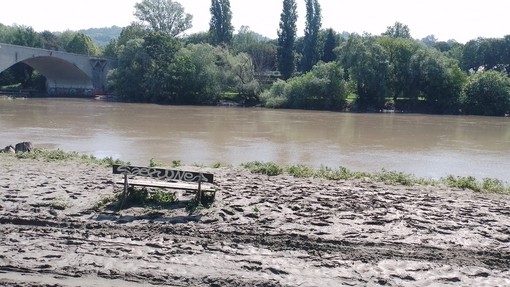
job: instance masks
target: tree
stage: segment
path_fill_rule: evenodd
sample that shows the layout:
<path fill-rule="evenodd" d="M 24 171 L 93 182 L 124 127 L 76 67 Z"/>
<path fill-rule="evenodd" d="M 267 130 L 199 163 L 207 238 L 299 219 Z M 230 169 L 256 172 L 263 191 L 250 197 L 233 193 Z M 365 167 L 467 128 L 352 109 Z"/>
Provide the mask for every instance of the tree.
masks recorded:
<path fill-rule="evenodd" d="M 264 37 L 252 31 L 246 26 L 242 26 L 237 34 L 234 36 L 232 48 L 235 53 L 247 53 L 251 58 L 256 72 L 273 71 L 276 66 L 276 54 L 277 46 L 270 42 L 261 40 Z"/>
<path fill-rule="evenodd" d="M 469 76 L 468 82 L 465 86 L 462 98 L 463 110 L 465 113 L 470 114 L 490 116 L 502 116 L 510 111 L 510 78 L 505 73 L 496 71 L 484 71 L 482 72 L 477 72 Z"/>
<path fill-rule="evenodd" d="M 336 62 L 320 63 L 314 66 L 311 71 L 302 75 L 294 77 L 285 82 L 280 80 L 275 82 L 268 91 L 264 92 L 261 96 L 262 103 L 267 107 L 278 108 L 293 108 L 308 109 L 331 110 L 340 110 L 345 106 L 346 90 L 346 86 L 342 67 Z"/>
<path fill-rule="evenodd" d="M 211 15 L 210 26 L 209 31 L 213 45 L 219 45 L 223 44 L 226 45 L 230 45 L 232 41 L 234 28 L 231 23 L 232 17 L 232 13 L 230 8 L 230 4 L 229 0 L 212 0 L 210 9 Z"/>
<path fill-rule="evenodd" d="M 388 80 L 390 71 L 389 56 L 385 49 L 381 45 L 376 42 L 376 38 L 371 36 L 362 37 L 354 34 L 349 37 L 349 39 L 341 49 L 341 64 L 347 69 L 349 77 L 355 87 L 357 96 L 356 103 L 359 110 L 381 110 L 384 106 L 388 90 Z"/>
<path fill-rule="evenodd" d="M 199 44 L 190 44 L 180 50 L 177 54 L 173 72 L 175 73 L 173 77 L 175 84 L 176 103 L 187 104 L 214 104 L 221 92 L 220 70 L 216 64 L 217 56 L 217 48 L 205 43 Z"/>
<path fill-rule="evenodd" d="M 144 43 L 143 48 L 148 57 L 148 63 L 147 72 L 143 77 L 142 82 L 147 94 L 150 95 L 150 101 L 157 103 L 176 103 L 176 98 L 177 96 L 174 92 L 173 66 L 175 61 L 176 55 L 180 48 L 180 43 L 174 38 L 163 32 L 152 32 L 144 38 Z"/>
<path fill-rule="evenodd" d="M 129 41 L 135 39 L 142 39 L 146 37 L 149 33 L 148 31 L 144 29 L 143 25 L 142 25 L 138 23 L 131 23 L 130 25 L 123 28 L 117 40 L 117 45 L 121 46 L 126 44 Z"/>
<path fill-rule="evenodd" d="M 192 15 L 185 13 L 184 8 L 180 3 L 170 0 L 144 0 L 140 3 L 136 3 L 135 8 L 136 10 L 134 14 L 140 21 L 142 23 L 147 23 L 150 29 L 155 32 L 163 32 L 168 34 L 173 37 L 175 37 L 192 27 Z"/>
<path fill-rule="evenodd" d="M 77 33 L 69 43 L 65 46 L 65 50 L 70 53 L 73 53 L 86 55 L 90 55 L 94 56 L 97 55 L 98 51 L 97 47 L 96 47 L 91 38 L 87 36 L 82 33 Z"/>
<path fill-rule="evenodd" d="M 125 100 L 135 102 L 148 102 L 150 101 L 142 84 L 142 80 L 147 73 L 148 73 L 149 59 L 143 48 L 144 40 L 139 38 L 128 41 L 125 45 L 121 45 L 118 60 L 117 67 L 110 72 L 109 77 L 109 85 L 115 90 L 117 94 L 125 99 Z"/>
<path fill-rule="evenodd" d="M 294 44 L 296 39 L 296 24 L 298 15 L 297 14 L 297 5 L 295 0 L 283 0 L 283 10 L 281 14 L 278 33 L 278 67 L 283 79 L 287 79 L 290 78 L 296 69 Z"/>
<path fill-rule="evenodd" d="M 412 71 L 410 68 L 410 62 L 411 58 L 422 45 L 413 39 L 397 38 L 387 36 L 383 36 L 377 38 L 377 43 L 384 47 L 389 56 L 390 68 L 390 73 L 388 79 L 388 95 L 393 97 L 394 102 L 397 103 L 397 98 L 407 98 L 411 97 L 413 87 L 411 79 L 412 77 Z"/>
<path fill-rule="evenodd" d="M 46 30 L 41 33 L 40 32 L 40 36 L 42 44 L 42 48 L 44 49 L 55 50 L 57 51 L 61 49 L 58 36 L 57 36 L 51 32 Z"/>
<path fill-rule="evenodd" d="M 121 47 L 118 60 L 118 66 L 112 73 L 110 77 L 111 84 L 116 91 L 127 100 L 138 102 L 169 103 L 176 103 L 175 84 L 173 72 L 176 55 L 180 48 L 179 42 L 174 38 L 163 32 L 151 32 L 142 39 L 139 38 L 131 40 Z"/>
<path fill-rule="evenodd" d="M 394 22 L 396 23 L 392 26 L 388 26 L 386 32 L 381 35 L 386 35 L 394 38 L 398 38 L 411 39 L 410 31 L 408 26 L 399 22 Z"/>
<path fill-rule="evenodd" d="M 327 29 L 327 33 L 326 38 L 324 45 L 324 49 L 322 59 L 323 62 L 331 62 L 336 60 L 336 55 L 334 51 L 334 50 L 338 45 L 337 37 L 336 36 L 334 30 L 330 28 L 331 29 Z"/>
<path fill-rule="evenodd" d="M 465 73 L 461 70 L 456 60 L 450 58 L 433 48 L 426 48 L 426 47 L 416 51 L 410 61 L 410 69 L 412 72 L 412 86 L 416 89 L 415 92 L 425 98 L 429 111 L 437 113 L 457 113 L 459 108 L 459 102 L 462 89 L 465 83 L 466 77 Z"/>
<path fill-rule="evenodd" d="M 14 36 L 12 44 L 17 45 L 29 47 L 40 48 L 42 47 L 42 42 L 40 36 L 37 32 L 34 31 L 32 27 L 20 26 L 16 26 L 14 32 Z"/>
<path fill-rule="evenodd" d="M 319 33 L 321 26 L 321 12 L 320 5 L 318 0 L 306 0 L 306 23 L 304 41 L 302 64 L 302 70 L 305 72 L 309 71 L 319 60 L 319 54 L 318 45 Z"/>

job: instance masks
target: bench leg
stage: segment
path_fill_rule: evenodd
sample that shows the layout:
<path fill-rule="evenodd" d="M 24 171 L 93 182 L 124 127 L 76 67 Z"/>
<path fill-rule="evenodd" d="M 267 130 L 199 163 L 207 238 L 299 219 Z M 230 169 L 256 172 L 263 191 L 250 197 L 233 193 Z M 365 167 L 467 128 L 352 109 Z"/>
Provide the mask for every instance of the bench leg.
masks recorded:
<path fill-rule="evenodd" d="M 128 194 L 128 181 L 127 174 L 125 174 L 124 177 L 124 188 L 121 201 L 120 200 L 119 210 L 119 212 L 122 208 L 124 204 Z"/>
<path fill-rule="evenodd" d="M 198 199 L 198 204 L 201 205 L 202 203 L 202 196 L 201 183 L 199 180 L 198 185 L 198 192 L 197 190 L 198 195 L 197 193 Z"/>

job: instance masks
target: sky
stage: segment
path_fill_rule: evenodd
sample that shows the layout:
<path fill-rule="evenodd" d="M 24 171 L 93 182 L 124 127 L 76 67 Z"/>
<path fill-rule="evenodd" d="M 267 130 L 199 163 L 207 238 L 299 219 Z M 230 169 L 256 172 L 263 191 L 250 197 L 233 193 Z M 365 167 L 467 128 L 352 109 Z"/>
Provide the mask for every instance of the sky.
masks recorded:
<path fill-rule="evenodd" d="M 438 41 L 454 40 L 463 43 L 478 37 L 502 37 L 510 34 L 510 26 L 507 21 L 510 1 L 506 0 L 350 0 L 319 0 L 322 10 L 322 28 L 332 28 L 338 32 L 343 32 L 378 35 L 386 31 L 387 27 L 399 22 L 408 25 L 412 38 L 420 39 L 433 34 Z M 0 23 L 7 25 L 20 25 L 29 26 L 39 32 L 46 30 L 53 32 L 115 26 L 125 27 L 137 19 L 133 16 L 134 5 L 143 0 L 3 0 L 0 9 Z M 232 23 L 236 31 L 242 26 L 248 26 L 253 31 L 270 38 L 277 38 L 277 31 L 282 9 L 282 0 L 230 0 L 233 16 Z M 210 0 L 176 0 L 184 6 L 186 12 L 193 15 L 193 28 L 185 32 L 189 34 L 196 32 L 207 31 L 210 18 Z M 302 37 L 305 23 L 305 0 L 297 0 L 298 10 L 298 35 Z"/>

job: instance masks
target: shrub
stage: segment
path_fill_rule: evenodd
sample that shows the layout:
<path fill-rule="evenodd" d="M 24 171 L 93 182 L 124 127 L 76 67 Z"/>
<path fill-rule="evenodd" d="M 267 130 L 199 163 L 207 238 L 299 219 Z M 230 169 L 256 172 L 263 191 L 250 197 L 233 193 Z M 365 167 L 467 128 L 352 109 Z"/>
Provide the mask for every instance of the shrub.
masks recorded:
<path fill-rule="evenodd" d="M 308 177 L 312 177 L 315 175 L 315 171 L 311 168 L 307 166 L 301 165 L 295 165 L 288 167 L 286 171 L 291 175 L 296 177 L 300 177 L 304 178 Z"/>
<path fill-rule="evenodd" d="M 278 175 L 283 173 L 284 169 L 281 167 L 272 162 L 262 163 L 264 162 L 253 161 L 255 162 L 250 162 L 242 164 L 242 168 L 243 167 L 254 173 L 267 174 L 265 175 L 273 176 Z"/>

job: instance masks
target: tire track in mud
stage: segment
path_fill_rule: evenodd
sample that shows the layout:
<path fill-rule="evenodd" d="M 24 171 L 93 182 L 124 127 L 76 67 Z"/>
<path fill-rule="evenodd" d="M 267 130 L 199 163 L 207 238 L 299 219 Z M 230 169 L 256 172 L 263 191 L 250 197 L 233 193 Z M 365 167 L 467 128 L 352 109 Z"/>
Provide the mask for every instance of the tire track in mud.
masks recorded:
<path fill-rule="evenodd" d="M 396 242 L 381 243 L 365 242 L 361 240 L 332 240 L 298 234 L 265 234 L 260 232 L 247 230 L 245 231 L 225 232 L 206 225 L 192 227 L 184 225 L 157 223 L 148 223 L 141 225 L 133 225 L 117 224 L 113 222 L 84 222 L 77 220 L 71 220 L 65 223 L 49 219 L 29 219 L 6 217 L 0 217 L 0 223 L 5 233 L 13 233 L 34 232 L 42 236 L 57 234 L 62 234 L 59 239 L 66 239 L 68 245 L 80 245 L 82 241 L 91 241 L 87 238 L 94 237 L 96 241 L 102 238 L 129 238 L 139 246 L 142 241 L 147 246 L 156 249 L 166 248 L 163 243 L 150 243 L 156 239 L 169 245 L 190 242 L 207 250 L 211 242 L 220 242 L 224 244 L 240 244 L 269 249 L 273 251 L 304 251 L 312 257 L 321 257 L 334 255 L 336 259 L 369 262 L 375 262 L 386 259 L 422 261 L 463 266 L 469 265 L 502 270 L 507 270 L 510 260 L 510 253 L 503 250 L 476 250 L 451 246 L 445 248 Z M 64 234 L 70 234 L 67 238 Z"/>

